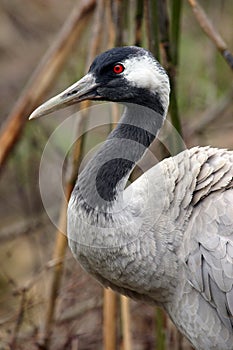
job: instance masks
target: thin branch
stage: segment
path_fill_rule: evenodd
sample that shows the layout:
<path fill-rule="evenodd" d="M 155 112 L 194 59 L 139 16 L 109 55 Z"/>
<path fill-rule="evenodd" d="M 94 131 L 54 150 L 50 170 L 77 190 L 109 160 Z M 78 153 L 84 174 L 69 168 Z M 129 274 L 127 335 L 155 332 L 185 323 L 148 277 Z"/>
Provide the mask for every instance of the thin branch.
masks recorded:
<path fill-rule="evenodd" d="M 121 303 L 121 311 L 122 325 L 123 343 L 123 349 L 126 350 L 131 350 L 132 348 L 131 336 L 130 327 L 131 322 L 130 321 L 130 311 L 129 306 L 130 302 L 129 298 L 125 297 L 126 296 L 121 295 L 120 299 Z"/>
<path fill-rule="evenodd" d="M 226 61 L 232 70 L 233 70 L 233 57 L 232 53 L 228 49 L 227 45 L 217 30 L 211 22 L 204 10 L 196 0 L 188 0 L 189 3 L 192 8 L 194 14 L 200 26 L 210 39 L 215 45 Z"/>
<path fill-rule="evenodd" d="M 18 140 L 31 112 L 38 106 L 58 76 L 58 73 L 72 50 L 74 45 L 81 33 L 86 27 L 87 22 L 95 6 L 96 0 L 90 0 L 88 1 L 82 1 L 81 6 L 75 7 L 75 8 L 61 30 L 56 40 L 36 69 L 31 79 L 15 105 L 4 125 L 0 135 L 0 142 L 1 146 L 0 151 L 0 171 L 8 156 Z"/>

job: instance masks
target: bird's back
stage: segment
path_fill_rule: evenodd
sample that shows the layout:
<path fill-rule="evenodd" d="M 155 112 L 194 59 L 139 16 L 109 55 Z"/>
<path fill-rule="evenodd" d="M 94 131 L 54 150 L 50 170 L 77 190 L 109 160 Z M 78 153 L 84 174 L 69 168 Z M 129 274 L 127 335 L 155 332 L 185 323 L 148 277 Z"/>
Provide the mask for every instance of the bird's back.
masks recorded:
<path fill-rule="evenodd" d="M 198 349 L 233 350 L 233 344 L 233 152 L 206 147 L 202 148 L 197 147 L 183 152 L 176 157 L 167 159 L 161 163 L 164 173 L 164 177 L 167 184 L 167 196 L 169 200 L 168 214 L 172 220 L 176 228 L 174 238 L 178 244 L 177 253 L 179 270 L 177 281 L 178 288 L 173 299 L 165 307 L 176 324 L 187 336 Z M 164 233 L 168 233 L 165 226 Z M 153 167 L 150 174 L 153 175 Z M 178 240 L 181 234 L 182 239 Z"/>

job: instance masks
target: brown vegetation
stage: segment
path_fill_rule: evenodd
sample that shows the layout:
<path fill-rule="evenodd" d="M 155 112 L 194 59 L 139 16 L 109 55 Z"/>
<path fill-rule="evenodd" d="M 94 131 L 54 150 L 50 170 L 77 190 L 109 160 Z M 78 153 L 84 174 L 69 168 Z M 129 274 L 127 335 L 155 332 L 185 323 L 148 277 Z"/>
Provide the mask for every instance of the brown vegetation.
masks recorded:
<path fill-rule="evenodd" d="M 1 203 L 0 207 L 1 225 L 0 240 L 1 244 L 0 301 L 0 349 L 82 349 L 146 349 L 168 349 L 187 350 L 192 348 L 161 311 L 150 306 L 121 298 L 110 292 L 103 292 L 102 287 L 82 270 L 66 247 L 65 227 L 66 223 L 65 215 L 67 202 L 73 186 L 81 160 L 92 144 L 86 134 L 78 140 L 68 162 L 64 166 L 66 200 L 60 203 L 50 195 L 54 205 L 55 216 L 60 217 L 57 231 L 46 215 L 40 196 L 38 178 L 41 156 L 48 137 L 56 126 L 56 121 L 27 122 L 28 115 L 46 96 L 62 89 L 84 73 L 94 56 L 107 48 L 118 45 L 136 44 L 150 48 L 169 73 L 172 87 L 170 119 L 189 147 L 196 144 L 210 144 L 214 146 L 233 148 L 232 135 L 233 130 L 232 113 L 232 56 L 230 52 L 233 46 L 231 1 L 171 1 L 120 1 L 88 0 L 58 2 L 51 0 L 14 0 L 10 1 L 0 0 L 0 40 L 1 66 L 0 99 L 2 128 L 0 136 Z M 58 170 L 54 161 L 47 182 L 47 192 Z M 164 157 L 164 148 L 155 143 L 157 158 Z M 182 148 L 182 143 L 172 141 L 174 154 Z M 61 153 L 62 140 L 60 145 L 54 145 L 56 157 Z M 79 130 L 85 130 L 85 114 L 79 124 Z M 112 123 L 116 122 L 116 112 L 113 106 Z M 101 129 L 95 139 L 103 137 Z"/>

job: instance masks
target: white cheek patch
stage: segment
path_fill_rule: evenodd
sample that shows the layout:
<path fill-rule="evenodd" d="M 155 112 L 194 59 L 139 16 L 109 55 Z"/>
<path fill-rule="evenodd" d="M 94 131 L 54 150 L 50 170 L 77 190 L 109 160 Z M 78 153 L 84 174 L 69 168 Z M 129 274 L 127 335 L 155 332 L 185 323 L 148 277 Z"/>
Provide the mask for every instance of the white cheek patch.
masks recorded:
<path fill-rule="evenodd" d="M 138 69 L 134 74 L 130 74 L 128 77 L 129 80 L 137 86 L 142 88 L 146 88 L 152 90 L 150 91 L 154 91 L 159 84 L 159 82 L 155 74 L 152 73 L 150 69 L 145 68 L 143 69 Z"/>
<path fill-rule="evenodd" d="M 125 68 L 123 74 L 130 84 L 139 88 L 144 88 L 155 94 L 155 93 L 159 94 L 160 98 L 164 105 L 165 109 L 167 109 L 169 96 L 170 88 L 169 80 L 167 75 L 163 69 L 153 58 L 148 55 L 142 55 L 144 56 L 134 57 L 130 58 L 122 62 Z"/>
<path fill-rule="evenodd" d="M 141 57 L 137 57 L 125 60 L 123 64 L 124 64 L 125 68 L 124 75 L 127 80 L 134 86 L 149 89 L 153 92 L 157 90 L 161 83 L 163 77 L 155 61 L 154 61 L 148 56 L 143 56 Z"/>

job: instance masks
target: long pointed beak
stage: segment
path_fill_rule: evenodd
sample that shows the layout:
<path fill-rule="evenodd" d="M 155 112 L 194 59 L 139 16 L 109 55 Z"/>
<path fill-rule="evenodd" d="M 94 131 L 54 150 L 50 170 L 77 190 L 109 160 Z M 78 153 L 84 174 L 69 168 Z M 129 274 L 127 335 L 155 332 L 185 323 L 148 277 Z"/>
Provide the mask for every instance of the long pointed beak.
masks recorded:
<path fill-rule="evenodd" d="M 56 110 L 58 110 L 70 105 L 81 102 L 81 101 L 86 100 L 98 99 L 98 95 L 97 90 L 98 85 L 95 80 L 95 77 L 90 73 L 84 76 L 84 77 L 62 92 L 54 97 L 50 99 L 33 111 L 29 118 L 31 119 L 43 116 L 48 114 Z"/>

